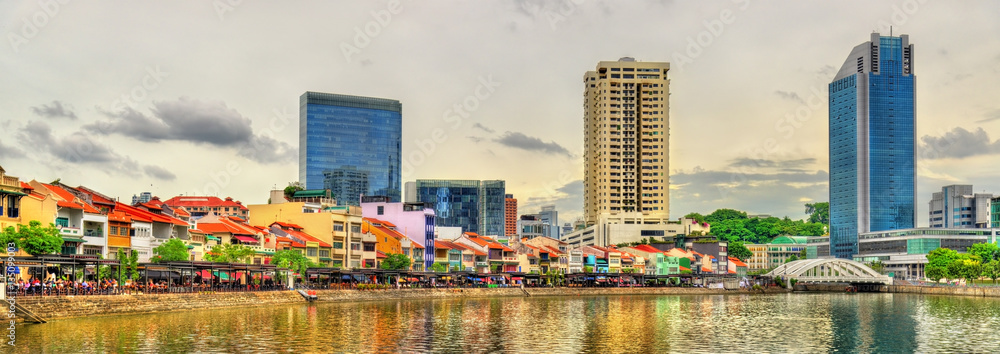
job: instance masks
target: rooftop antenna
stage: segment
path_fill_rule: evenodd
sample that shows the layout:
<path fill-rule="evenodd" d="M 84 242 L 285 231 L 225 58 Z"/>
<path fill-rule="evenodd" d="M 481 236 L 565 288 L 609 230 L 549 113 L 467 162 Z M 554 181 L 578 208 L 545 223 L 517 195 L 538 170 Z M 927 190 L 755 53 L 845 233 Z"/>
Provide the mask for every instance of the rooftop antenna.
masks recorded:
<path fill-rule="evenodd" d="M 892 26 L 890 26 L 890 37 L 892 37 L 892 34 L 893 30 Z"/>

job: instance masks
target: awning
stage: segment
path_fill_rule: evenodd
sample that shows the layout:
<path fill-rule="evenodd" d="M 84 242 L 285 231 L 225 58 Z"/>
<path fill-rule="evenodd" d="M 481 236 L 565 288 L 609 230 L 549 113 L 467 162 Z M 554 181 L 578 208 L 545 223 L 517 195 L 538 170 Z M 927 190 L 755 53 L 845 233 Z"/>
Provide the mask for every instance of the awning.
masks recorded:
<path fill-rule="evenodd" d="M 219 238 L 211 235 L 206 235 L 206 238 L 209 240 L 222 241 Z"/>
<path fill-rule="evenodd" d="M 187 249 L 193 249 L 196 248 L 192 245 L 189 245 L 188 244 Z"/>
<path fill-rule="evenodd" d="M 21 196 L 26 196 L 28 195 L 20 192 L 4 190 L 0 189 L 0 194 L 5 194 Z"/>
<path fill-rule="evenodd" d="M 275 253 L 276 252 L 268 251 L 258 251 L 257 253 L 265 255 L 273 256 Z"/>
<path fill-rule="evenodd" d="M 10 266 L 6 268 L 7 275 L 8 274 L 20 274 L 20 270 L 19 267 L 14 266 Z"/>
<path fill-rule="evenodd" d="M 233 237 L 241 241 L 251 243 L 259 243 L 259 241 L 251 237 L 246 236 L 234 235 Z"/>
<path fill-rule="evenodd" d="M 597 259 L 596 262 L 598 264 L 605 264 L 605 265 L 609 263 L 605 260 L 601 259 Z"/>
<path fill-rule="evenodd" d="M 81 238 L 71 237 L 65 237 L 64 235 L 63 240 L 66 242 L 71 242 L 84 243 L 85 241 L 85 240 Z"/>
<path fill-rule="evenodd" d="M 333 261 L 333 259 L 328 257 L 320 257 L 320 260 L 323 261 Z"/>

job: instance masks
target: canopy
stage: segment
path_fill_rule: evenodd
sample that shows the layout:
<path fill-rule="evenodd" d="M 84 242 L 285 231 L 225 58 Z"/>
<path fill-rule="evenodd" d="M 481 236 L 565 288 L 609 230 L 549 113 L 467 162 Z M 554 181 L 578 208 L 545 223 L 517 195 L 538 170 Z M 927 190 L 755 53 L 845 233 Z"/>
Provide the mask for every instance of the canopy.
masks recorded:
<path fill-rule="evenodd" d="M 75 237 L 69 237 L 63 236 L 63 240 L 66 242 L 71 242 L 84 243 L 85 241 L 84 239 Z"/>
<path fill-rule="evenodd" d="M 227 272 L 222 272 L 217 270 L 212 273 L 216 276 L 219 276 L 221 280 L 230 280 L 230 274 Z M 202 270 L 196 273 L 205 279 L 213 279 L 213 276 L 209 274 L 209 270 Z M 236 272 L 236 278 L 241 278 L 244 272 Z"/>
<path fill-rule="evenodd" d="M 233 237 L 240 241 L 252 243 L 259 243 L 259 241 L 251 237 L 246 236 L 234 235 Z"/>
<path fill-rule="evenodd" d="M 206 235 L 206 238 L 209 240 L 222 241 L 219 238 L 212 235 Z"/>

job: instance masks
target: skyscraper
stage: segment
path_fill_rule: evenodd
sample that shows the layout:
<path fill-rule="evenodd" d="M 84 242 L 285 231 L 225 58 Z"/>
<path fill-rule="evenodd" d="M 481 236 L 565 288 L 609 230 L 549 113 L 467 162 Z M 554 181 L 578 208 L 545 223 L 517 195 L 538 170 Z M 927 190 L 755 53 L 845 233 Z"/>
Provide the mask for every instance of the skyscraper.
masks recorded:
<path fill-rule="evenodd" d="M 585 141 L 584 212 L 587 225 L 595 225 L 603 219 L 669 218 L 668 132 L 669 112 L 669 80 L 667 75 L 669 62 L 640 62 L 627 56 L 616 61 L 600 61 L 594 71 L 588 71 L 584 76 L 584 137 Z"/>
<path fill-rule="evenodd" d="M 516 235 L 517 233 L 517 199 L 511 194 L 505 194 L 505 234 L 509 236 Z"/>
<path fill-rule="evenodd" d="M 973 193 L 973 185 L 950 185 L 942 188 L 942 192 L 934 192 L 929 203 L 929 227 L 934 228 L 990 228 L 990 206 L 993 195 L 989 193 Z"/>
<path fill-rule="evenodd" d="M 482 235 L 505 236 L 505 182 L 501 180 L 489 180 L 485 181 L 471 180 L 417 180 L 413 183 L 407 182 L 407 188 L 414 188 L 413 194 L 407 191 L 407 195 L 417 199 L 406 202 L 419 202 L 426 203 L 432 206 L 436 215 L 435 226 L 452 227 L 462 227 L 464 232 L 473 232 Z"/>
<path fill-rule="evenodd" d="M 368 195 L 389 196 L 394 203 L 400 201 L 401 135 L 401 103 L 396 100 L 312 92 L 305 92 L 300 98 L 299 159 L 299 179 L 307 189 L 332 189 L 338 205 L 359 205 L 361 194 Z"/>
<path fill-rule="evenodd" d="M 839 258 L 851 258 L 858 250 L 858 233 L 910 228 L 915 226 L 916 175 L 915 142 L 915 84 L 913 48 L 906 35 L 895 37 L 871 33 L 871 40 L 855 47 L 829 86 L 830 215 L 831 221 L 830 240 L 831 254 Z"/>

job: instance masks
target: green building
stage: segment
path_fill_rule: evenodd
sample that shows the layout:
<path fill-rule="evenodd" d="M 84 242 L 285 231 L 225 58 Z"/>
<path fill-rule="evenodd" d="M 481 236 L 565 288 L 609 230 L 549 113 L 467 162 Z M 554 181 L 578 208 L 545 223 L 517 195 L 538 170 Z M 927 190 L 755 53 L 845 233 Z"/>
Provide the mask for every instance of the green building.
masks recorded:
<path fill-rule="evenodd" d="M 807 249 L 808 236 L 780 236 L 773 239 L 770 243 L 766 244 L 768 261 L 772 268 L 785 263 L 791 257 L 801 258 L 802 251 Z"/>
<path fill-rule="evenodd" d="M 990 216 L 991 220 L 991 228 L 1000 228 L 1000 197 L 996 197 L 991 199 L 991 206 L 990 210 L 991 210 Z"/>

